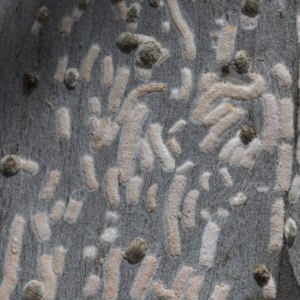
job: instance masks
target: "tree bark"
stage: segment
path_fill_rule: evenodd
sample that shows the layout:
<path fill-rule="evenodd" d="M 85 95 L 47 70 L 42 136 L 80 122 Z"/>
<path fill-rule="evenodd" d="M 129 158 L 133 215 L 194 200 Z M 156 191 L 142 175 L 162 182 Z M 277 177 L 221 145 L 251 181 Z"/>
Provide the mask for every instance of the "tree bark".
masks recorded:
<path fill-rule="evenodd" d="M 46 300 L 61 299 L 187 299 L 239 300 L 270 299 L 300 299 L 299 237 L 298 233 L 300 182 L 298 173 L 300 154 L 297 144 L 299 131 L 298 114 L 300 17 L 298 1 L 238 1 L 156 0 L 132 1 L 114 0 L 92 1 L 28 2 L 3 0 L 0 4 L 0 98 L 0 143 L 2 150 L 0 185 L 0 299 L 39 299 L 38 294 Z M 267 269 L 265 281 L 257 270 Z"/>

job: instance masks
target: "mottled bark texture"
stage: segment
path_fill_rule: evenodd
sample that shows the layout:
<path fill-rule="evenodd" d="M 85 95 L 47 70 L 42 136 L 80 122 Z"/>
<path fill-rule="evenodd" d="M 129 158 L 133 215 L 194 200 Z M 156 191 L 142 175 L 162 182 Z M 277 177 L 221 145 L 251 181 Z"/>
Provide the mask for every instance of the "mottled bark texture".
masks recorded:
<path fill-rule="evenodd" d="M 300 237 L 297 230 L 300 220 L 300 187 L 299 166 L 300 158 L 298 109 L 300 20 L 299 0 L 143 0 L 138 1 L 122 0 L 35 1 L 1 0 L 0 5 L 0 142 L 1 149 L 0 202 L 0 299 L 102 299 L 107 300 L 148 299 L 209 299 L 213 300 L 300 299 Z"/>

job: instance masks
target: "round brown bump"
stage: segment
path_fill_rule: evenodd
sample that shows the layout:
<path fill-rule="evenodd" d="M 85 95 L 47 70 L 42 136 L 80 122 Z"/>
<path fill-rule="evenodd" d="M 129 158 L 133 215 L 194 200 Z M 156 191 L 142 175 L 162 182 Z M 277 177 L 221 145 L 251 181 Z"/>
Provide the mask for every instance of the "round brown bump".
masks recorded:
<path fill-rule="evenodd" d="M 18 156 L 14 155 L 8 155 L 4 157 L 3 157 L 0 162 L 0 170 L 2 174 L 8 177 L 11 176 L 16 175 L 20 170 L 20 159 Z"/>
<path fill-rule="evenodd" d="M 117 37 L 116 44 L 117 46 L 122 52 L 127 53 L 131 52 L 131 51 L 136 49 L 138 47 L 139 41 L 137 37 L 133 34 L 129 32 L 123 32 Z"/>
<path fill-rule="evenodd" d="M 136 3 L 132 3 L 128 9 L 126 17 L 126 22 L 131 23 L 135 23 L 139 20 L 140 16 L 141 8 L 140 4 Z"/>
<path fill-rule="evenodd" d="M 49 12 L 48 8 L 46 6 L 42 6 L 39 10 L 37 16 L 38 21 L 42 23 L 43 22 L 47 19 Z"/>
<path fill-rule="evenodd" d="M 30 73 L 25 73 L 23 77 L 23 82 L 24 86 L 28 89 L 32 89 L 36 87 L 37 86 L 39 81 L 38 80 L 38 76 L 33 72 L 28 72 Z"/>
<path fill-rule="evenodd" d="M 44 288 L 44 286 L 42 282 L 35 280 L 30 280 L 25 286 L 23 290 L 22 300 L 43 300 Z"/>
<path fill-rule="evenodd" d="M 139 67 L 148 69 L 152 67 L 157 61 L 161 55 L 162 54 L 160 48 L 157 43 L 153 41 L 148 41 L 150 42 L 143 43 L 137 53 L 136 59 L 136 63 Z"/>
<path fill-rule="evenodd" d="M 139 262 L 143 259 L 148 248 L 147 241 L 142 238 L 138 238 L 140 237 L 133 239 L 130 243 L 125 252 L 125 257 L 130 263 L 134 264 Z"/>
<path fill-rule="evenodd" d="M 253 276 L 258 286 L 259 285 L 261 287 L 265 286 L 268 282 L 270 278 L 270 274 L 266 266 L 262 264 L 256 264 L 254 268 Z"/>
<path fill-rule="evenodd" d="M 257 136 L 257 132 L 256 128 L 252 125 L 245 125 L 241 130 L 239 135 L 240 139 L 243 143 L 243 144 L 247 145 L 248 144 Z"/>
<path fill-rule="evenodd" d="M 243 73 L 247 73 L 249 69 L 251 64 L 251 60 L 248 54 L 245 50 L 239 50 L 238 52 L 237 50 L 235 57 L 234 62 L 237 72 L 243 74 Z"/>
<path fill-rule="evenodd" d="M 242 9 L 243 14 L 244 14 L 249 17 L 255 17 L 259 12 L 260 7 L 262 3 L 262 0 L 244 0 L 243 6 Z"/>

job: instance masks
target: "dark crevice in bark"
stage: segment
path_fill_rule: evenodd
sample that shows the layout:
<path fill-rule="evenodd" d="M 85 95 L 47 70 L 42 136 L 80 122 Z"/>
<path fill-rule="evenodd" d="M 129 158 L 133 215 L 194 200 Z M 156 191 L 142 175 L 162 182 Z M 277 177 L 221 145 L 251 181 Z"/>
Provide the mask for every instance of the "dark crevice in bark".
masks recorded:
<path fill-rule="evenodd" d="M 277 300 L 285 299 L 294 300 L 300 300 L 300 287 L 294 274 L 294 270 L 290 261 L 287 242 L 285 240 L 283 249 L 279 266 L 279 274 L 277 292 Z M 298 133 L 299 135 L 298 128 L 299 108 L 299 90 L 298 85 L 294 89 L 293 93 L 294 99 L 294 123 L 295 133 L 294 154 L 293 175 L 297 174 L 299 169 L 299 164 L 297 160 L 297 155 Z M 299 64 L 300 53 L 299 42 L 297 47 L 296 68 L 296 77 L 294 82 L 297 84 L 299 81 Z M 286 220 L 288 219 L 291 206 L 285 198 L 286 210 Z M 295 19 L 297 18 L 297 8 L 298 4 L 296 1 L 292 4 L 294 5 L 294 10 L 296 14 Z M 298 36 L 295 36 L 296 41 Z"/>
<path fill-rule="evenodd" d="M 281 260 L 279 267 L 280 270 L 278 282 L 277 296 L 277 300 L 299 300 L 300 298 L 300 288 L 298 284 L 294 275 L 293 269 L 289 259 L 289 255 L 287 247 L 285 243 L 282 253 Z"/>
<path fill-rule="evenodd" d="M 298 40 L 297 47 L 297 57 L 295 58 L 296 70 L 295 74 L 296 72 L 295 81 L 296 87 L 294 87 L 293 95 L 294 97 L 294 125 L 295 132 L 294 151 L 294 159 L 293 170 L 293 174 L 297 173 L 297 170 L 299 170 L 299 164 L 297 160 L 297 154 L 298 134 L 299 134 L 298 129 L 299 107 L 300 109 L 299 101 L 298 101 L 300 96 L 299 93 L 299 86 L 298 88 L 299 82 L 299 71 L 300 65 L 299 67 L 300 53 L 300 44 Z M 294 11 L 297 12 L 297 3 L 295 6 Z M 298 37 L 296 32 L 295 40 L 297 41 Z M 297 13 L 295 17 L 297 23 Z"/>

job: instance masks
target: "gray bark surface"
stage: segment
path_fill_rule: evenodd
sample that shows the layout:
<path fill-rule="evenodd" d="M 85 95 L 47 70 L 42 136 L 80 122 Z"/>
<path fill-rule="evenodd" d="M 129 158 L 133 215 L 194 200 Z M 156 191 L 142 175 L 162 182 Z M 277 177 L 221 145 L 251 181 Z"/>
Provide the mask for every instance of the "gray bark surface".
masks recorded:
<path fill-rule="evenodd" d="M 111 250 L 120 247 L 124 252 L 133 238 L 142 237 L 147 241 L 148 249 L 146 254 L 156 256 L 159 265 L 149 285 L 144 299 L 158 299 L 152 289 L 152 281 L 161 282 L 166 289 L 171 289 L 178 270 L 184 265 L 193 268 L 193 276 L 199 275 L 205 277 L 198 299 L 222 299 L 245 300 L 263 299 L 262 290 L 253 279 L 253 269 L 256 264 L 263 263 L 275 279 L 278 299 L 300 300 L 300 241 L 298 233 L 290 246 L 284 237 L 282 249 L 277 253 L 269 252 L 271 208 L 276 198 L 283 197 L 285 204 L 285 221 L 291 216 L 299 226 L 299 203 L 288 202 L 288 192 L 277 193 L 274 189 L 279 159 L 278 148 L 284 141 L 279 137 L 273 152 L 260 151 L 252 168 L 234 166 L 220 160 L 218 156 L 224 145 L 246 124 L 255 123 L 260 140 L 264 128 L 263 99 L 261 95 L 254 101 L 227 100 L 234 106 L 242 108 L 247 114 L 221 137 L 221 142 L 212 152 L 206 153 L 199 148 L 199 144 L 209 131 L 210 126 L 196 125 L 190 121 L 191 114 L 202 92 L 198 88 L 199 79 L 203 73 L 214 72 L 219 78 L 219 82 L 247 85 L 251 83 L 249 74 L 237 74 L 232 59 L 229 64 L 230 73 L 224 76 L 216 59 L 216 50 L 212 48 L 211 32 L 223 30 L 214 20 L 220 19 L 237 27 L 235 50 L 247 50 L 252 61 L 251 73 L 258 73 L 264 78 L 266 86 L 264 93 L 272 94 L 278 99 L 289 98 L 293 99 L 295 136 L 289 143 L 293 148 L 293 177 L 298 173 L 297 150 L 298 84 L 299 70 L 298 55 L 297 14 L 300 4 L 296 1 L 264 1 L 259 14 L 257 27 L 251 30 L 244 30 L 241 25 L 241 1 L 178 1 L 181 13 L 193 33 L 197 51 L 196 59 L 190 61 L 183 58 L 180 38 L 165 6 L 157 8 L 150 7 L 148 1 L 139 1 L 142 7 L 141 14 L 135 33 L 152 36 L 165 48 L 169 49 L 170 57 L 157 67 L 153 67 L 152 76 L 147 82 L 157 81 L 168 84 L 166 91 L 144 95 L 138 102 L 146 104 L 150 112 L 140 135 L 144 137 L 151 122 L 163 125 L 162 137 L 165 143 L 169 139 L 168 130 L 179 119 L 187 120 L 187 126 L 175 135 L 182 148 L 182 154 L 175 158 L 176 168 L 189 159 L 196 165 L 186 173 L 187 182 L 183 199 L 190 190 L 196 189 L 200 192 L 195 211 L 196 228 L 186 229 L 182 221 L 183 201 L 178 212 L 178 219 L 181 243 L 181 254 L 173 257 L 168 250 L 165 221 L 169 189 L 175 174 L 164 172 L 156 156 L 153 172 L 143 172 L 137 152 L 135 175 L 143 178 L 143 184 L 138 203 L 134 206 L 127 203 L 124 184 L 119 183 L 120 203 L 114 210 L 109 205 L 105 191 L 105 175 L 108 168 L 118 166 L 117 160 L 123 125 L 111 146 L 93 152 L 89 145 L 93 138 L 87 101 L 94 97 L 100 98 L 102 112 L 99 118 L 110 116 L 114 121 L 118 113 L 112 114 L 108 108 L 108 98 L 112 86 L 106 87 L 101 84 L 101 63 L 106 55 L 112 55 L 115 74 L 118 66 L 129 66 L 131 73 L 122 102 L 130 92 L 144 82 L 137 77 L 135 66 L 135 51 L 125 55 L 116 46 L 116 39 L 121 32 L 126 31 L 126 21 L 117 19 L 111 0 L 91 1 L 78 22 L 74 22 L 69 36 L 59 31 L 62 17 L 72 14 L 74 1 L 38 1 L 30 2 L 14 1 L 6 6 L 2 0 L 3 10 L 0 16 L 4 19 L 0 24 L 0 143 L 2 155 L 13 154 L 39 163 L 39 172 L 34 176 L 22 171 L 11 177 L 0 176 L 0 285 L 6 276 L 4 270 L 11 225 L 16 214 L 22 215 L 25 222 L 18 272 L 18 279 L 9 299 L 22 299 L 24 284 L 33 279 L 42 280 L 39 273 L 38 258 L 42 255 L 52 255 L 56 246 L 63 246 L 67 251 L 63 273 L 57 277 L 57 289 L 55 299 L 85 299 L 83 289 L 87 276 L 92 273 L 100 276 L 100 288 L 96 295 L 87 299 L 102 299 L 106 283 L 106 263 Z M 57 224 L 50 224 L 51 234 L 49 241 L 38 241 L 32 223 L 32 217 L 39 212 L 49 213 L 55 202 L 60 199 L 67 204 L 73 198 L 84 202 L 76 224 L 68 224 L 63 218 Z M 92 69 L 91 80 L 87 82 L 81 79 L 75 89 L 68 89 L 65 84 L 56 82 L 54 76 L 59 58 L 68 55 L 68 67 L 79 68 L 91 44 L 98 44 L 101 50 Z M 220 229 L 215 256 L 211 268 L 206 268 L 199 263 L 202 238 L 207 222 L 201 216 L 202 210 L 207 210 Z M 123 258 L 120 268 L 120 281 L 117 300 L 131 299 L 130 292 L 141 263 L 131 264 Z M 187 67 L 193 74 L 193 87 L 188 102 L 181 103 L 170 98 L 171 89 L 181 86 L 180 69 Z M 99 190 L 91 192 L 85 186 L 82 175 L 82 157 L 87 154 L 93 155 Z M 62 107 L 69 107 L 72 131 L 70 140 L 60 140 L 57 131 L 57 110 Z M 50 200 L 42 200 L 39 196 L 48 172 L 54 170 L 61 171 L 60 180 Z M 277 63 L 284 63 L 293 79 L 291 88 L 281 88 L 270 72 Z M 49 15 L 36 36 L 30 32 L 38 11 L 43 4 L 49 8 Z M 148 189 L 153 183 L 158 183 L 157 206 L 155 212 L 149 213 L 146 208 L 146 196 Z M 28 72 L 38 73 L 39 85 L 28 93 L 23 86 L 23 75 Z M 100 236 L 108 226 L 117 228 L 118 236 L 112 244 L 102 241 Z M 226 298 L 211 298 L 216 284 L 225 283 L 231 288 Z M 90 262 L 83 260 L 82 249 L 90 244 L 98 248 L 97 258 Z M 231 206 L 228 200 L 239 192 L 243 192 L 248 199 L 243 206 Z M 219 174 L 219 168 L 227 167 L 234 184 L 227 189 Z M 203 172 L 211 172 L 209 192 L 201 189 L 198 180 Z M 109 225 L 105 216 L 110 209 L 120 216 L 115 225 Z M 163 21 L 170 21 L 170 31 L 166 33 L 161 30 Z M 221 208 L 229 212 L 226 219 L 217 215 Z M 219 104 L 225 99 L 221 97 L 215 104 Z M 261 193 L 260 187 L 269 187 Z M 132 2 L 126 0 L 127 8 Z"/>

